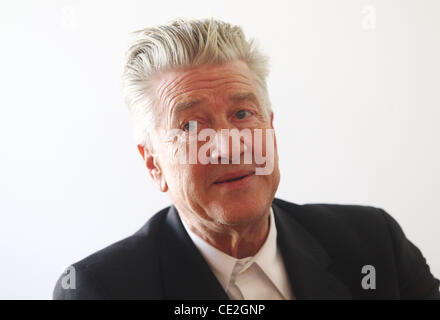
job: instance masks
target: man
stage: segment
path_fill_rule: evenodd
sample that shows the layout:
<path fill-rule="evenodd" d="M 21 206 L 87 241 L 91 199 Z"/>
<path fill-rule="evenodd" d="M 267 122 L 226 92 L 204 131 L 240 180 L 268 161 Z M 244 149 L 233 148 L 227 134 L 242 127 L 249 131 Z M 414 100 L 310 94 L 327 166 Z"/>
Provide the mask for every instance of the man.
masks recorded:
<path fill-rule="evenodd" d="M 135 234 L 96 253 L 71 266 L 73 286 L 66 281 L 67 273 L 61 276 L 54 290 L 54 299 L 397 299 L 402 298 L 439 299 L 439 281 L 433 277 L 420 251 L 407 239 L 396 221 L 380 208 L 322 204 L 298 205 L 274 198 L 280 179 L 276 140 L 273 134 L 273 117 L 266 85 L 268 71 L 266 59 L 251 42 L 247 41 L 239 27 L 212 20 L 178 20 L 169 25 L 139 30 L 128 52 L 122 79 L 127 104 L 133 116 L 138 148 L 152 179 L 160 191 L 168 193 L 173 205 L 158 212 Z"/>

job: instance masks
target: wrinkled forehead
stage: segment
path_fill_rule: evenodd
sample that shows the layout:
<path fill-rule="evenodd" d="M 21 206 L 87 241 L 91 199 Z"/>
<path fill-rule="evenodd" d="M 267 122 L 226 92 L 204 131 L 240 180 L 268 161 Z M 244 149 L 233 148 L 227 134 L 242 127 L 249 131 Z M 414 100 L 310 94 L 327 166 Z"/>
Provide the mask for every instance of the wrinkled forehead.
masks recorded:
<path fill-rule="evenodd" d="M 201 99 L 206 100 L 217 98 L 228 100 L 233 96 L 245 95 L 250 96 L 253 94 L 258 100 L 258 95 L 253 73 L 245 63 L 241 61 L 228 62 L 228 63 L 213 65 L 204 65 L 196 67 L 171 70 L 163 72 L 156 77 L 155 82 L 155 90 L 157 106 L 162 116 L 170 115 L 176 105 L 180 105 Z"/>

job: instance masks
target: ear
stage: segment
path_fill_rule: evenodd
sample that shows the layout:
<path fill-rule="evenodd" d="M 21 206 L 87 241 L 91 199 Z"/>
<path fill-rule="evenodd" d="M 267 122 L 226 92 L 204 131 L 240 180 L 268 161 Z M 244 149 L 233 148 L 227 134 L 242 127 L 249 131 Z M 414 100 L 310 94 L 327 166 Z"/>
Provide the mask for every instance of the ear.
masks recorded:
<path fill-rule="evenodd" d="M 274 117 L 274 113 L 272 112 L 271 111 L 270 122 L 271 129 L 274 129 L 273 122 Z M 274 142 L 275 148 L 277 151 L 277 143 L 275 131 L 274 132 Z"/>
<path fill-rule="evenodd" d="M 275 113 L 271 112 L 270 121 L 271 128 L 274 129 L 273 124 L 274 114 Z"/>
<path fill-rule="evenodd" d="M 156 184 L 161 192 L 167 192 L 168 188 L 163 172 L 160 167 L 158 161 L 158 156 L 152 152 L 146 147 L 138 145 L 138 149 L 145 163 L 150 176 L 155 184 Z"/>

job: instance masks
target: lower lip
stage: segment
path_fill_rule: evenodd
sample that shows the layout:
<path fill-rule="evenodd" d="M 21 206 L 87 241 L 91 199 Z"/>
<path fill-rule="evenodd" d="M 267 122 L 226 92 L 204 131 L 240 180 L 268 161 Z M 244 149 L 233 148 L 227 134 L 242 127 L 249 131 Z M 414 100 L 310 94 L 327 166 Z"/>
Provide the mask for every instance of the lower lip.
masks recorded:
<path fill-rule="evenodd" d="M 224 187 L 229 188 L 236 188 L 243 187 L 249 184 L 249 183 L 255 175 L 255 173 L 253 173 L 239 180 L 232 181 L 230 182 L 226 182 L 214 184 L 216 186 Z"/>

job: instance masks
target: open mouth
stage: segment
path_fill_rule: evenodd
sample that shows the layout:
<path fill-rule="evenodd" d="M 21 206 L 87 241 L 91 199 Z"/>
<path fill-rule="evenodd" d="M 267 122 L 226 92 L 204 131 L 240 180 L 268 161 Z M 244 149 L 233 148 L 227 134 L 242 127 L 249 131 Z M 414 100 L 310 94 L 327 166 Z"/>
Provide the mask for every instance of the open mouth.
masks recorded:
<path fill-rule="evenodd" d="M 213 183 L 215 184 L 228 183 L 237 181 L 242 180 L 245 178 L 250 176 L 254 174 L 256 172 L 250 172 L 250 173 L 236 177 L 229 179 L 227 179 L 215 182 Z"/>

